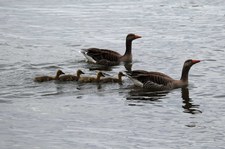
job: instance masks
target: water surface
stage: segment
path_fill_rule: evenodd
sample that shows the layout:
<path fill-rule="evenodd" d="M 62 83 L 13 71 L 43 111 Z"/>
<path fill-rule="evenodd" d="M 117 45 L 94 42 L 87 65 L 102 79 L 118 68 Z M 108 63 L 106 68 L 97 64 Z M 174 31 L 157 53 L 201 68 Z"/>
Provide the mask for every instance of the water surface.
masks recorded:
<path fill-rule="evenodd" d="M 67 148 L 170 148 L 205 148 L 225 148 L 225 109 L 225 84 L 224 80 L 225 64 L 224 56 L 225 48 L 224 40 L 225 34 L 225 2 L 221 0 L 187 1 L 165 0 L 113 1 L 99 0 L 94 2 L 89 0 L 81 1 L 46 1 L 30 1 L 2 0 L 0 4 L 0 52 L 0 127 L 1 131 L 0 138 L 0 146 L 5 149 L 52 148 L 56 149 Z M 60 68 L 66 73 L 73 73 L 80 68 L 89 75 L 93 75 L 97 72 L 92 70 L 93 66 L 86 63 L 79 50 L 83 48 L 95 47 L 108 48 L 123 53 L 125 48 L 125 38 L 128 33 L 135 33 L 144 37 L 133 42 L 133 62 L 132 69 L 143 69 L 163 72 L 179 80 L 183 62 L 188 58 L 205 60 L 193 66 L 190 72 L 190 86 L 186 89 L 177 89 L 169 92 L 155 93 L 143 91 L 132 86 L 132 82 L 125 78 L 123 85 L 113 84 L 89 84 L 49 82 L 43 83 L 33 83 L 33 77 L 41 75 L 53 75 Z M 124 65 L 120 65 L 105 71 L 111 75 L 115 75 L 120 71 L 125 71 Z"/>

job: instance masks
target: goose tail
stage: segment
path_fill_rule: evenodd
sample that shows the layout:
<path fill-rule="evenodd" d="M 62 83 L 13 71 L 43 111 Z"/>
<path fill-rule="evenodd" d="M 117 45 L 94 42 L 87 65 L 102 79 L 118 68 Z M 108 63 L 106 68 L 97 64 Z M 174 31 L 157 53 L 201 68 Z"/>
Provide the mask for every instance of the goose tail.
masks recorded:
<path fill-rule="evenodd" d="M 82 49 L 78 52 L 82 53 L 85 57 L 87 62 L 89 62 L 96 63 L 96 59 L 95 61 L 91 56 L 88 55 L 88 49 Z"/>

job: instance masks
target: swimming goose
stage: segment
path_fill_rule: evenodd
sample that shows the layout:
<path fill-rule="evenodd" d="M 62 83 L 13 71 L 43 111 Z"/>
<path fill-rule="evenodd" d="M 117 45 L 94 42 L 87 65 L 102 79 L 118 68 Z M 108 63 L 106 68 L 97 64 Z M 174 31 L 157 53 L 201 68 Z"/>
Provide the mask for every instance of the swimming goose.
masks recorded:
<path fill-rule="evenodd" d="M 61 81 L 78 81 L 78 79 L 79 79 L 81 74 L 84 74 L 84 72 L 79 69 L 78 69 L 76 73 L 76 75 L 66 75 L 60 76 L 58 80 Z"/>
<path fill-rule="evenodd" d="M 65 73 L 60 70 L 58 70 L 56 74 L 56 76 L 52 77 L 54 76 L 43 76 L 34 78 L 34 81 L 37 82 L 42 82 L 54 80 L 58 80 L 60 75 L 64 74 Z"/>
<path fill-rule="evenodd" d="M 111 50 L 105 49 L 91 48 L 87 49 L 83 49 L 82 48 L 81 53 L 86 57 L 87 61 L 98 64 L 109 66 L 117 65 L 121 62 L 131 62 L 132 60 L 132 51 L 131 53 L 132 45 L 132 41 L 136 39 L 141 38 L 141 36 L 133 34 L 128 34 L 126 38 L 126 50 L 124 54 L 125 55 L 122 55 L 117 52 Z"/>
<path fill-rule="evenodd" d="M 102 83 L 122 83 L 122 76 L 126 76 L 121 72 L 118 73 L 118 78 L 110 78 L 112 77 L 103 78 L 99 81 Z"/>
<path fill-rule="evenodd" d="M 80 77 L 78 81 L 84 83 L 89 83 L 100 82 L 101 77 L 102 77 L 106 76 L 100 71 L 99 71 L 96 76 L 97 77 L 91 77 L 93 76 L 89 77 L 88 76 L 84 77 Z"/>
<path fill-rule="evenodd" d="M 177 88 L 180 88 L 188 86 L 188 75 L 189 71 L 192 66 L 193 65 L 200 62 L 200 60 L 194 60 L 188 59 L 190 60 L 186 60 L 184 63 L 180 80 L 176 80 L 172 78 L 171 77 L 159 72 L 150 72 L 142 70 L 137 70 L 129 72 L 127 72 L 127 76 L 133 81 L 135 85 L 140 87 L 148 89 L 154 91 L 158 91 L 169 90 Z"/>

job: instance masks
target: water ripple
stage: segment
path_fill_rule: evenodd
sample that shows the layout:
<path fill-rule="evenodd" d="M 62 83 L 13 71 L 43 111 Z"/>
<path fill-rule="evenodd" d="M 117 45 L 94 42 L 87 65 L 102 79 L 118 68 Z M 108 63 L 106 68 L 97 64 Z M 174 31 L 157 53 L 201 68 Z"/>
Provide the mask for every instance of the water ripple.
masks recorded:
<path fill-rule="evenodd" d="M 183 1 L 151 1 L 145 0 L 131 1 L 127 0 L 121 1 L 100 0 L 96 1 L 87 0 L 83 1 L 60 0 L 52 1 L 30 1 L 2 0 L 0 10 L 1 23 L 0 28 L 0 71 L 0 126 L 1 130 L 0 139 L 1 148 L 83 148 L 187 148 L 191 149 L 200 148 L 223 148 L 225 140 L 225 124 L 224 77 L 225 64 L 224 57 L 224 27 L 225 1 L 195 1 L 191 0 Z M 39 83 L 33 82 L 33 78 L 38 75 L 54 75 L 58 68 L 73 74 L 76 69 L 83 69 L 87 75 L 94 75 L 99 69 L 111 75 L 127 69 L 143 69 L 164 72 L 178 78 L 184 61 L 190 58 L 196 58 L 204 61 L 190 71 L 190 86 L 186 89 L 179 89 L 168 92 L 156 93 L 141 90 L 133 87 L 133 83 L 125 77 L 123 85 L 113 84 L 82 84 L 75 82 L 61 83 L 54 81 Z M 140 34 L 143 38 L 134 41 L 132 47 L 133 61 L 132 65 L 122 65 L 106 69 L 92 64 L 86 63 L 83 55 L 78 52 L 81 48 L 88 48 L 92 47 L 113 49 L 122 54 L 125 49 L 125 38 L 128 33 Z"/>

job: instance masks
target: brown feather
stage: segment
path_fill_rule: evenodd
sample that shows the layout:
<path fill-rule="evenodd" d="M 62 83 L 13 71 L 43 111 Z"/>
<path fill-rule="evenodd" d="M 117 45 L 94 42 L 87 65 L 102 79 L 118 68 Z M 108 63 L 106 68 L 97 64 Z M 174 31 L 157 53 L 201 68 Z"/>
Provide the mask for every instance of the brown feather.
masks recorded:
<path fill-rule="evenodd" d="M 120 73 L 119 71 L 118 76 L 117 78 L 107 77 L 108 78 L 103 78 L 99 81 L 102 83 L 122 83 L 122 76 L 126 76 L 121 72 Z"/>
<path fill-rule="evenodd" d="M 42 82 L 54 80 L 58 80 L 60 75 L 64 74 L 65 73 L 60 70 L 58 70 L 56 74 L 56 76 L 52 77 L 54 76 L 43 76 L 34 78 L 34 81 L 37 82 Z"/>
<path fill-rule="evenodd" d="M 150 72 L 143 70 L 136 70 L 128 72 L 127 73 L 127 74 L 137 86 L 142 86 L 143 88 L 147 88 L 153 90 L 168 90 L 177 88 L 186 87 L 188 84 L 188 74 L 191 67 L 193 65 L 201 61 L 199 60 L 192 60 L 190 59 L 185 61 L 183 67 L 182 71 L 181 78 L 180 80 L 176 80 L 160 72 Z"/>
<path fill-rule="evenodd" d="M 93 58 L 94 60 L 99 61 L 103 59 L 110 61 L 118 61 L 121 56 L 120 54 L 114 51 L 105 49 L 91 48 L 89 49 L 87 49 L 87 55 Z"/>
<path fill-rule="evenodd" d="M 148 82 L 146 81 L 150 81 L 157 84 L 162 85 L 167 85 L 167 84 L 172 82 L 174 80 L 170 78 L 169 78 L 166 76 L 160 74 L 160 75 L 157 74 L 153 72 L 153 73 L 148 72 L 150 73 L 146 74 L 142 74 L 132 77 L 143 83 Z"/>
<path fill-rule="evenodd" d="M 140 38 L 142 37 L 134 34 L 128 34 L 126 38 L 126 50 L 124 55 L 122 55 L 117 52 L 110 50 L 106 49 L 92 48 L 86 49 L 82 49 L 82 51 L 81 51 L 88 60 L 95 63 L 108 66 L 111 66 L 120 64 L 121 61 L 125 62 L 132 61 L 131 46 L 132 48 L 132 41 L 138 38 Z M 89 58 L 86 57 L 88 56 Z M 91 56 L 91 60 L 90 58 Z"/>
<path fill-rule="evenodd" d="M 58 80 L 61 81 L 78 81 L 78 79 L 79 79 L 81 74 L 84 74 L 84 72 L 79 69 L 78 69 L 76 73 L 76 75 L 66 75 L 60 76 Z"/>
<path fill-rule="evenodd" d="M 102 72 L 98 72 L 96 76 L 97 77 L 89 76 L 91 77 L 88 76 L 84 77 L 80 77 L 78 81 L 82 83 L 89 83 L 100 82 L 101 77 L 104 77 L 104 74 Z"/>
<path fill-rule="evenodd" d="M 173 79 L 171 77 L 163 73 L 159 72 L 151 72 L 143 70 L 135 70 L 127 73 L 129 74 L 129 75 L 133 77 L 141 74 L 146 74 L 155 75 L 162 76 L 163 77 Z"/>

